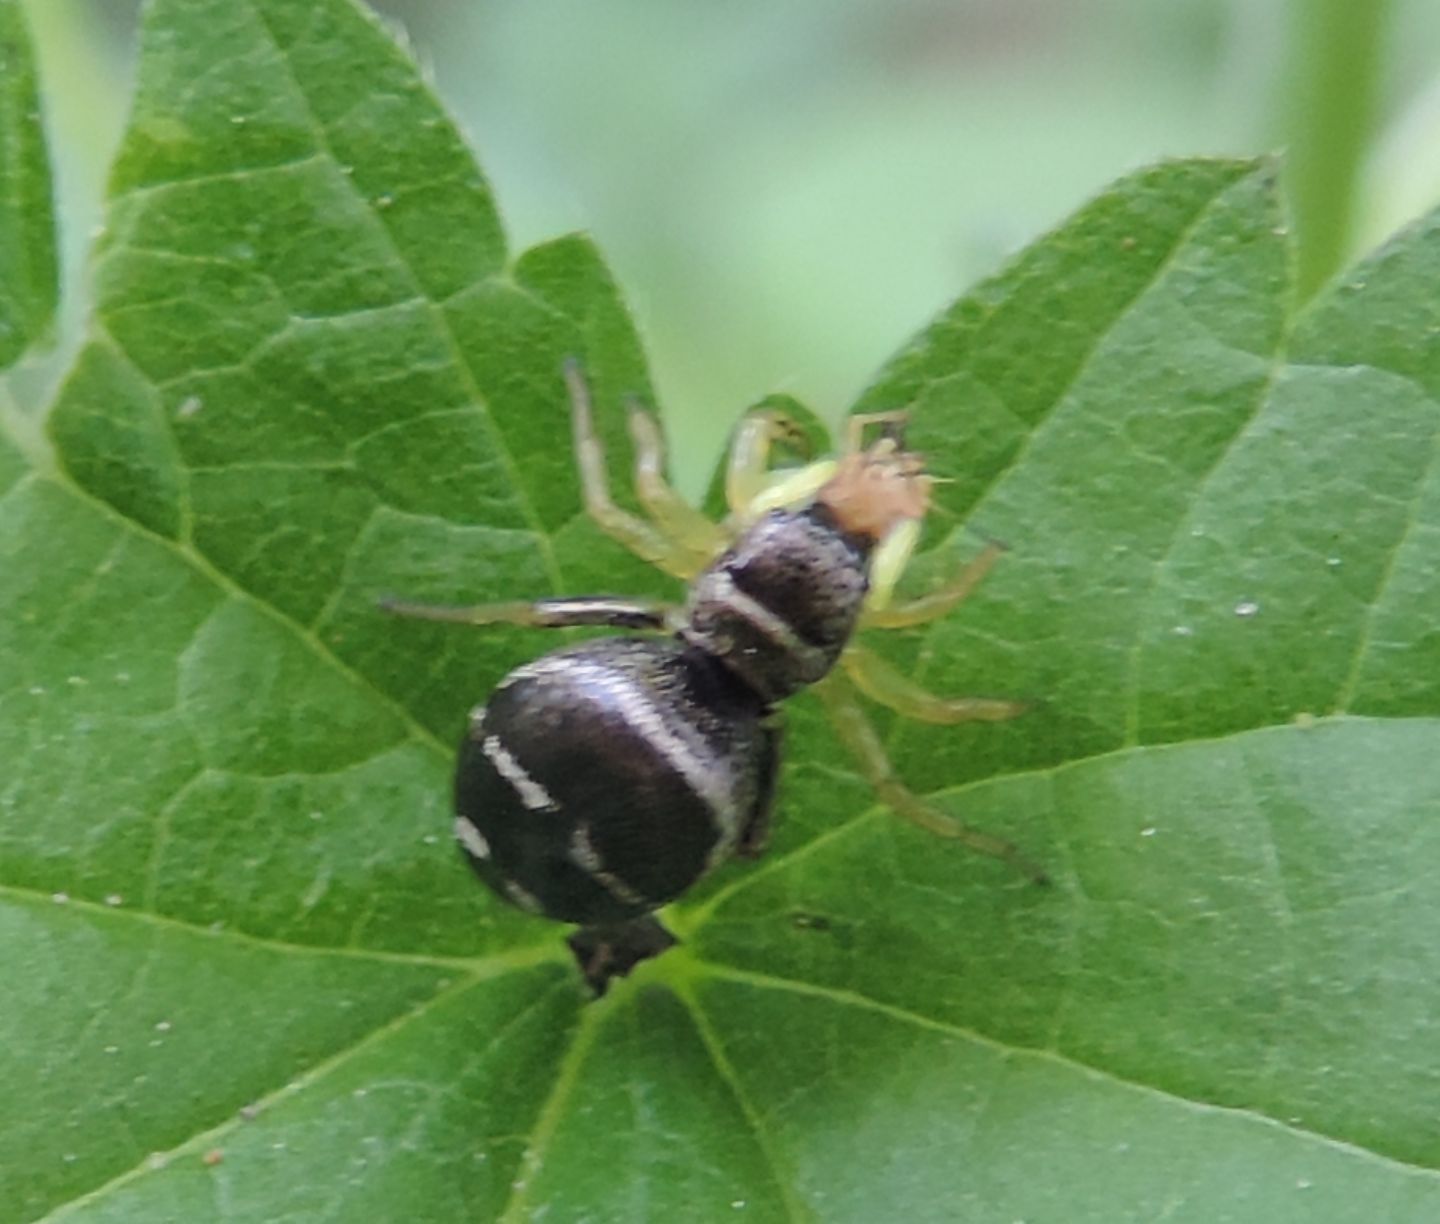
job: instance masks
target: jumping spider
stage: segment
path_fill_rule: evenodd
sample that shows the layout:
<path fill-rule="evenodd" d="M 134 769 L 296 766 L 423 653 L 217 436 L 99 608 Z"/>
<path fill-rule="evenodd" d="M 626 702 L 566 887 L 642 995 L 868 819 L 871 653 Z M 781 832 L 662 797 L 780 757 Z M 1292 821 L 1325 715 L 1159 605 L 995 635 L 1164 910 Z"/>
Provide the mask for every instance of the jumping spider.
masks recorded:
<path fill-rule="evenodd" d="M 752 414 L 737 430 L 725 473 L 729 518 L 717 525 L 689 505 L 666 483 L 662 437 L 654 418 L 632 404 L 629 421 L 636 457 L 634 492 L 650 517 L 635 516 L 612 501 L 586 379 L 574 361 L 564 366 L 584 507 L 601 529 L 690 588 L 684 605 L 606 597 L 556 598 L 455 608 L 387 601 L 391 613 L 453 622 L 554 627 L 596 625 L 663 632 L 667 636 L 594 640 L 554 651 L 512 671 L 470 716 L 455 776 L 456 837 L 479 878 L 515 907 L 581 927 L 568 941 L 587 980 L 598 995 L 617 977 L 675 942 L 653 914 L 730 856 L 758 857 L 767 842 L 781 752 L 778 702 L 809 686 L 817 693 L 839 736 L 882 801 L 906 820 L 1043 878 L 1009 843 L 966 826 L 910 791 L 895 774 L 857 696 L 862 694 L 908 717 L 934 723 L 1010 719 L 1024 708 L 1011 700 L 935 697 L 853 639 L 857 628 L 909 628 L 939 618 L 960 603 L 989 570 L 1001 550 L 992 544 L 930 595 L 897 603 L 894 587 L 916 545 L 933 484 L 920 456 L 903 448 L 903 412 L 852 417 L 841 456 L 780 473 L 769 471 L 770 448 L 794 429 L 777 413 Z M 878 427 L 878 439 L 865 446 L 864 433 Z"/>

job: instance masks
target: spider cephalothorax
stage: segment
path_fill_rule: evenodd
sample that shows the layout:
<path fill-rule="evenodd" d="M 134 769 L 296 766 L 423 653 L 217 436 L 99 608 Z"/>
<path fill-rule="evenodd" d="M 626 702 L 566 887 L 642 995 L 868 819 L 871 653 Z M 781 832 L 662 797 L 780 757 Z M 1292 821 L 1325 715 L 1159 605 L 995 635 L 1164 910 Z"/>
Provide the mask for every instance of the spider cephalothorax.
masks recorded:
<path fill-rule="evenodd" d="M 869 586 L 869 562 L 879 537 L 867 530 L 855 530 L 834 503 L 826 500 L 827 484 L 803 510 L 770 509 L 693 582 L 678 631 L 683 640 L 721 662 L 766 702 L 777 702 L 822 679 L 836 663 L 855 630 Z"/>
<path fill-rule="evenodd" d="M 778 475 L 767 471 L 768 449 L 788 424 L 768 413 L 748 420 L 737 433 L 726 477 L 731 517 L 715 525 L 678 497 L 664 480 L 661 436 L 651 417 L 632 406 L 637 495 L 651 518 L 634 516 L 611 501 L 586 382 L 573 362 L 566 367 L 577 458 L 587 511 L 611 536 L 690 585 L 683 607 L 599 596 L 453 608 L 388 602 L 391 612 L 476 624 L 515 623 L 542 627 L 597 625 L 665 631 L 668 636 L 594 641 L 552 652 L 513 671 L 470 716 L 455 777 L 456 836 L 473 869 L 501 896 L 522 909 L 581 927 L 569 940 L 588 982 L 602 994 L 610 979 L 674 943 L 653 914 L 730 855 L 758 856 L 768 834 L 780 758 L 779 701 L 814 685 L 862 773 L 897 814 L 937 833 L 1026 866 L 1010 844 L 968 828 L 909 791 L 894 774 L 854 689 L 909 716 L 936 722 L 1010 718 L 1023 708 L 1016 702 L 974 698 L 944 699 L 925 692 L 854 641 L 857 628 L 918 625 L 947 612 L 975 586 L 998 554 L 992 545 L 939 590 L 911 602 L 895 603 L 894 588 L 928 508 L 932 482 L 919 456 L 903 448 L 902 413 L 853 418 L 842 455 Z M 877 441 L 863 445 L 866 428 L 882 425 Z"/>

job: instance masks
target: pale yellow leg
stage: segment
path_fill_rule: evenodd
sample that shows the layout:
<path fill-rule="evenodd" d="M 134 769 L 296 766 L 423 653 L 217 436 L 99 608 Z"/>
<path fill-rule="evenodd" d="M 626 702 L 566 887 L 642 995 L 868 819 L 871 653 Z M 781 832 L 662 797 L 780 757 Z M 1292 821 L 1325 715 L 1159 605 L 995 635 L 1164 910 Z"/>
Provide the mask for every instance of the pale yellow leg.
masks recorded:
<path fill-rule="evenodd" d="M 865 449 L 864 438 L 865 430 L 875 424 L 884 424 L 893 426 L 898 431 L 908 419 L 908 413 L 904 410 L 893 410 L 885 412 L 853 415 L 847 418 L 846 427 L 846 453 L 855 453 Z"/>
<path fill-rule="evenodd" d="M 909 790 L 895 773 L 881 742 L 843 674 L 833 673 L 814 687 L 839 738 L 854 757 L 863 775 L 883 802 L 902 818 L 938 836 L 957 841 L 975 851 L 1010 863 L 1037 883 L 1049 883 L 1049 878 L 1043 869 L 1030 861 L 1010 842 L 965 825 Z"/>
<path fill-rule="evenodd" d="M 968 721 L 1003 721 L 1019 716 L 1028 708 L 1026 703 L 1012 700 L 972 697 L 945 698 L 932 693 L 913 682 L 868 648 L 855 643 L 845 649 L 841 661 L 847 674 L 861 693 L 907 718 L 936 724 L 951 725 Z"/>
<path fill-rule="evenodd" d="M 573 440 L 586 511 L 603 530 L 637 555 L 676 577 L 687 580 L 699 571 L 694 558 L 653 525 L 615 504 L 610 495 L 603 447 L 594 426 L 590 389 L 577 361 L 569 360 L 564 364 L 564 376 L 571 400 Z"/>
<path fill-rule="evenodd" d="M 922 529 L 921 520 L 910 518 L 902 521 L 891 530 L 875 550 L 870 567 L 870 588 L 862 612 L 872 617 L 890 606 L 894 591 L 918 544 Z"/>
<path fill-rule="evenodd" d="M 905 602 L 865 608 L 860 625 L 865 628 L 899 628 L 920 625 L 943 616 L 965 599 L 983 580 L 1005 548 L 997 543 L 991 543 L 938 590 Z"/>
<path fill-rule="evenodd" d="M 775 411 L 763 410 L 750 413 L 740 423 L 733 438 L 727 461 L 725 486 L 727 503 L 733 516 L 745 518 L 773 485 L 769 465 L 770 451 L 775 442 L 786 440 L 804 445 L 805 435 L 791 419 Z"/>
<path fill-rule="evenodd" d="M 632 400 L 628 405 L 630 431 L 636 458 L 634 484 L 637 497 L 660 529 L 678 548 L 692 555 L 698 572 L 728 541 L 727 533 L 686 501 L 672 488 L 665 476 L 665 454 L 663 437 L 655 418 Z"/>

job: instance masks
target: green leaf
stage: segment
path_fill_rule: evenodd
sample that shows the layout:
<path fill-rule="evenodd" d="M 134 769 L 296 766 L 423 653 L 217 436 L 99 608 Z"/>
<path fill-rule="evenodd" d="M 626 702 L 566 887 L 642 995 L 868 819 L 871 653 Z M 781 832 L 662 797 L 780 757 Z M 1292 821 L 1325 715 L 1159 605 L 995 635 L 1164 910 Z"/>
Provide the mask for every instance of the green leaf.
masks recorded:
<path fill-rule="evenodd" d="M 643 358 L 620 298 L 590 244 L 567 238 L 508 259 L 490 195 L 457 134 L 384 31 L 347 0 L 153 0 L 147 10 L 137 106 L 115 169 L 92 334 L 49 416 L 59 469 L 34 470 L 0 438 L 0 938 L 11 956 L 0 1014 L 0 1220 L 568 1219 L 1432 1220 L 1439 1210 L 1440 780 L 1432 764 L 1440 721 L 1436 303 L 1440 219 L 1410 232 L 1297 318 L 1290 313 L 1289 257 L 1268 164 L 1194 160 L 1127 178 L 950 310 L 889 365 L 860 407 L 912 407 L 915 439 L 946 477 L 919 583 L 994 535 L 1012 548 L 981 591 L 944 622 L 876 644 L 937 692 L 1021 693 L 1038 705 L 1015 723 L 939 728 L 884 722 L 902 776 L 968 821 L 1015 838 L 1054 875 L 1049 889 L 892 820 L 857 778 L 807 697 L 793 703 L 776 845 L 761 864 L 727 866 L 671 915 L 685 943 L 588 1005 L 555 926 L 506 910 L 474 883 L 447 843 L 450 752 L 470 704 L 553 637 L 385 620 L 380 595 L 453 602 L 583 590 L 676 593 L 587 522 L 575 487 L 560 362 L 578 354 L 596 385 L 615 473 L 626 465 L 622 397 L 649 394 Z"/>
<path fill-rule="evenodd" d="M 50 176 L 40 115 L 33 49 L 19 0 L 0 0 L 0 371 L 9 367 L 32 345 L 45 336 L 54 314 L 58 293 L 58 275 Z"/>

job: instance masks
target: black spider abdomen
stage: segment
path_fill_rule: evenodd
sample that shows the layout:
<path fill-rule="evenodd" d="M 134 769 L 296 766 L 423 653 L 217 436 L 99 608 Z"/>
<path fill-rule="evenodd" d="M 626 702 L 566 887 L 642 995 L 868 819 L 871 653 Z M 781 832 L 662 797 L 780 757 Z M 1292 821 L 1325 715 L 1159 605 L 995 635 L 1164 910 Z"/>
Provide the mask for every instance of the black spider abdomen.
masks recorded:
<path fill-rule="evenodd" d="M 610 639 L 555 652 L 514 671 L 475 714 L 462 744 L 455 782 L 457 837 L 480 878 L 514 905 L 563 921 L 591 925 L 621 922 L 648 912 L 680 895 L 732 851 L 762 795 L 768 792 L 774 756 L 764 749 L 763 703 L 706 654 L 672 640 Z"/>

